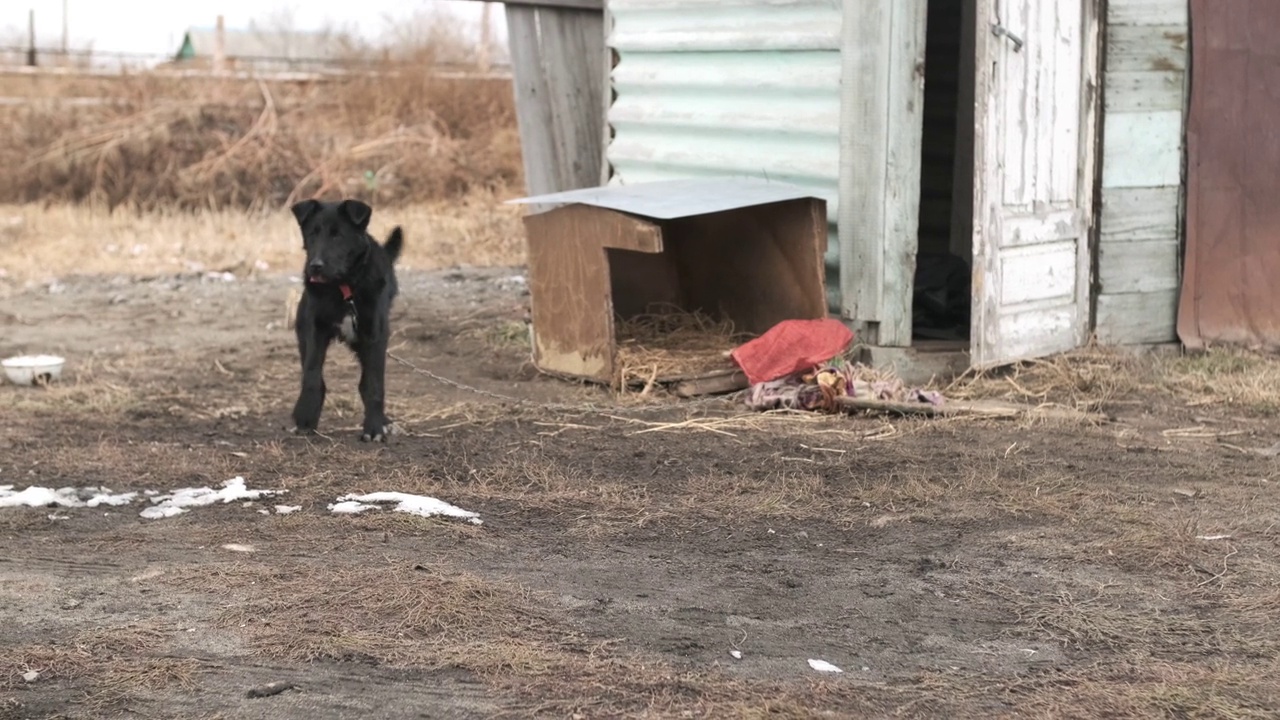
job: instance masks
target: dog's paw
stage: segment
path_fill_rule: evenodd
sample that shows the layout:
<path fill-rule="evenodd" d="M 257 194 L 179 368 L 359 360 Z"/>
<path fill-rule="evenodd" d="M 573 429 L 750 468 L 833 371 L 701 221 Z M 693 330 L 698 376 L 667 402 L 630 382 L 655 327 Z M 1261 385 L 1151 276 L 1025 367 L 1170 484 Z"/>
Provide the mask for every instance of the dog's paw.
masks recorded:
<path fill-rule="evenodd" d="M 316 433 L 316 427 L 311 427 L 295 426 L 289 429 L 289 433 L 293 435 L 302 436 L 312 435 Z"/>
<path fill-rule="evenodd" d="M 385 422 L 371 426 L 366 426 L 360 438 L 362 442 L 380 442 L 385 443 L 389 436 L 399 433 L 397 428 L 390 420 Z"/>

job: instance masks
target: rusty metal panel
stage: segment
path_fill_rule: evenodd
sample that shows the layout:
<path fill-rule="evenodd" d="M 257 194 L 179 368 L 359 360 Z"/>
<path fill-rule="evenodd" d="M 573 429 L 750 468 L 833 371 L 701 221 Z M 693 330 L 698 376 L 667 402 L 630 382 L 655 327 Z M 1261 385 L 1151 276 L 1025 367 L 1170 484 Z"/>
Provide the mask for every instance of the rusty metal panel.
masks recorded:
<path fill-rule="evenodd" d="M 1209 344 L 1234 344 L 1280 349 L 1280 202 L 1280 134 L 1275 127 L 1280 112 L 1280 3 L 1273 0 L 1191 0 L 1192 36 L 1192 87 L 1188 124 L 1187 246 L 1178 320 L 1178 336 L 1187 347 L 1199 348 Z"/>

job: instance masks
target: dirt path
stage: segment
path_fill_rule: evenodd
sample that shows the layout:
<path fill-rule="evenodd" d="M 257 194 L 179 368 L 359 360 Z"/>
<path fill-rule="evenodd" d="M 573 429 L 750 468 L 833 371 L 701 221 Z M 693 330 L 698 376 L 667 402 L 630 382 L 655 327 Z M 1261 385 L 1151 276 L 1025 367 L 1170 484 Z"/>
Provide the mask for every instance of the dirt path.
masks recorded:
<path fill-rule="evenodd" d="M 296 355 L 283 321 L 289 278 L 226 282 L 191 277 L 147 280 L 72 279 L 10 298 L 0 319 L 0 354 L 55 351 L 70 358 L 67 382 L 44 392 L 0 386 L 0 485 L 169 492 L 243 477 L 249 489 L 288 490 L 275 498 L 198 507 L 176 517 L 143 519 L 146 498 L 118 507 L 0 508 L 0 718 L 77 717 L 309 718 L 496 717 L 1275 717 L 1277 690 L 1277 463 L 1261 452 L 1280 438 L 1271 418 L 1129 397 L 1109 408 L 1120 422 L 1099 427 L 996 422 L 744 416 L 718 431 L 641 432 L 657 419 L 740 412 L 729 406 L 571 413 L 508 407 L 392 365 L 390 411 L 409 432 L 382 448 L 359 444 L 354 361 L 333 353 L 323 438 L 301 439 L 283 433 L 296 385 Z M 611 404 L 608 394 L 540 377 L 525 362 L 519 270 L 407 274 L 393 344 L 401 358 L 485 390 L 544 402 Z M 480 514 L 483 524 L 381 511 L 336 516 L 326 507 L 343 495 L 378 491 L 423 493 Z M 1207 424 L 1228 442 L 1164 431 Z M 818 673 L 808 660 L 832 662 L 844 673 Z M 290 689 L 257 698 L 270 682 Z"/>

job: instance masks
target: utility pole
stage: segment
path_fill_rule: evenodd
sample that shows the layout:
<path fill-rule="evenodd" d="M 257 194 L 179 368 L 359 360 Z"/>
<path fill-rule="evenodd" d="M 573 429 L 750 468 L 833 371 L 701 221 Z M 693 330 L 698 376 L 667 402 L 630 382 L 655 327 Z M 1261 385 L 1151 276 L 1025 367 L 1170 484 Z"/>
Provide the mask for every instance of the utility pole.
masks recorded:
<path fill-rule="evenodd" d="M 214 74 L 222 75 L 226 68 L 225 28 L 224 17 L 219 14 L 216 19 L 214 45 L 212 62 Z"/>
<path fill-rule="evenodd" d="M 62 41 L 61 50 L 65 57 L 69 52 L 69 30 L 68 7 L 68 0 L 62 0 Z"/>
<path fill-rule="evenodd" d="M 493 5 L 489 2 L 484 2 L 482 6 L 481 25 L 481 33 L 478 62 L 478 68 L 481 73 L 488 73 L 490 69 L 491 57 L 491 16 L 490 12 Z"/>
<path fill-rule="evenodd" d="M 37 64 L 36 40 L 35 29 L 35 18 L 34 7 L 29 10 L 29 39 L 27 58 L 27 65 L 34 68 Z"/>

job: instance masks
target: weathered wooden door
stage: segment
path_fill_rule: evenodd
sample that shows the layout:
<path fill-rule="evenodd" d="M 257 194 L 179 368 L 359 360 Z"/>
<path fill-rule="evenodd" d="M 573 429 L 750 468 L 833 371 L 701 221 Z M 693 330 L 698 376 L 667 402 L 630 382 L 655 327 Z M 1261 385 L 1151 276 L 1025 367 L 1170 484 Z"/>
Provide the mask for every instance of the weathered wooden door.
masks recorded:
<path fill-rule="evenodd" d="M 1098 23 L 1093 0 L 976 0 L 974 247 L 972 345 L 972 365 L 986 368 L 1078 348 L 1088 339 L 1091 256 L 1089 238 L 1094 173 Z"/>

